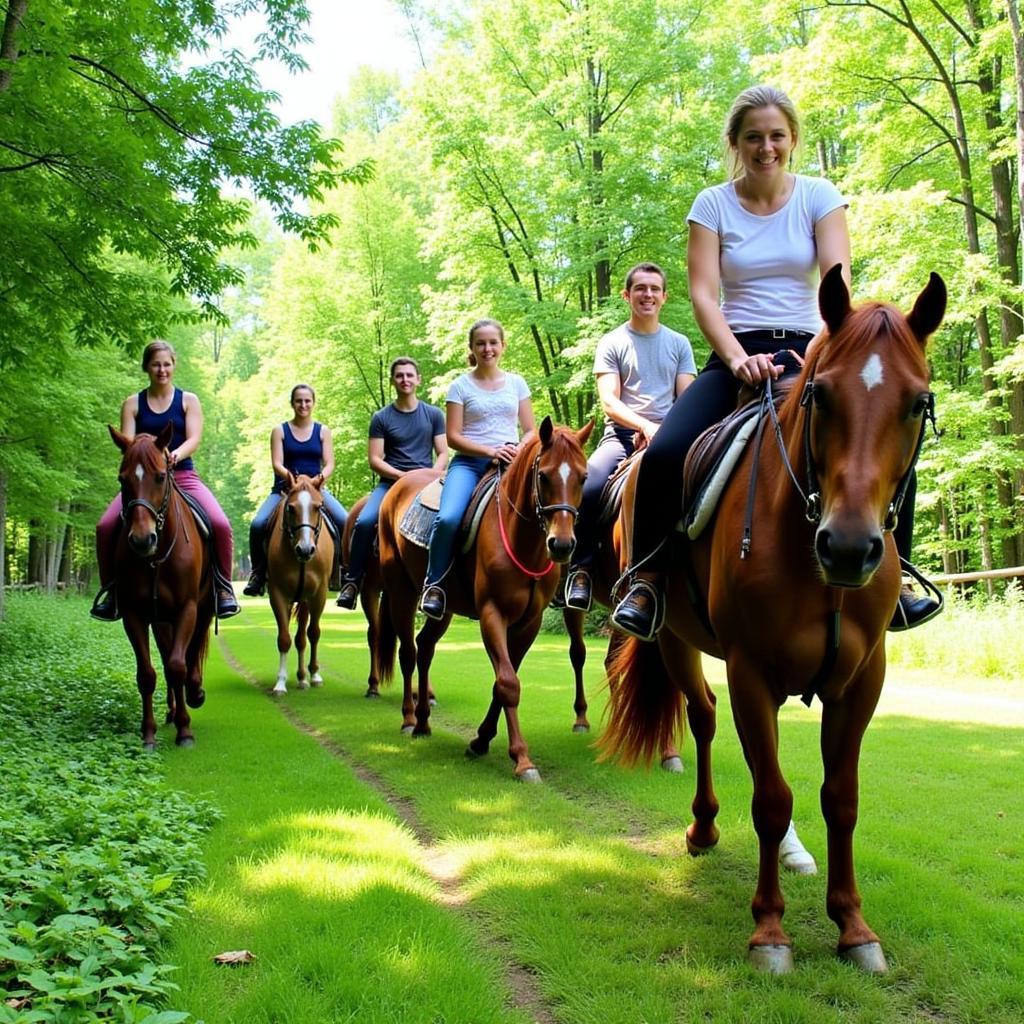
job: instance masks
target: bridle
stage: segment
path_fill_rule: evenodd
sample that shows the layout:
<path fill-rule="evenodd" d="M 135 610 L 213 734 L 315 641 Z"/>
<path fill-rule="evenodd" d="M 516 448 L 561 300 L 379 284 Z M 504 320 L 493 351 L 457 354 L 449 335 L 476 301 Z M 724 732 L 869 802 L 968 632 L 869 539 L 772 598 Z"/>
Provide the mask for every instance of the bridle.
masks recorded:
<path fill-rule="evenodd" d="M 169 458 L 165 451 L 166 467 L 165 484 L 160 507 L 158 508 L 145 498 L 135 498 L 128 501 L 122 500 L 121 517 L 123 521 L 127 520 L 129 512 L 133 507 L 142 507 L 151 513 L 154 517 L 158 541 L 164 527 L 174 484 Z"/>
<path fill-rule="evenodd" d="M 546 534 L 550 517 L 559 512 L 566 512 L 572 516 L 574 526 L 579 516 L 578 506 L 563 502 L 544 505 L 540 501 L 540 461 L 542 452 L 538 450 L 531 469 L 531 499 L 533 504 L 536 524 L 542 534 Z M 551 559 L 543 570 L 532 570 L 523 565 L 512 550 L 501 513 L 502 483 L 503 464 L 499 463 L 497 467 L 498 482 L 497 491 L 497 507 L 499 528 L 506 553 L 520 571 L 534 579 L 539 579 L 551 571 L 555 563 Z M 504 495 L 506 501 L 519 518 L 526 522 L 531 522 L 530 518 L 519 510 L 510 496 Z"/>
<path fill-rule="evenodd" d="M 289 522 L 288 509 L 288 496 L 284 500 L 281 517 L 282 531 L 294 549 L 297 542 L 298 532 L 304 529 L 313 530 L 313 548 L 316 549 L 323 526 L 324 516 L 322 503 L 317 509 L 317 518 L 315 526 L 310 522 L 301 522 L 293 525 Z M 302 563 L 309 560 L 300 557 L 296 551 L 296 558 Z"/>

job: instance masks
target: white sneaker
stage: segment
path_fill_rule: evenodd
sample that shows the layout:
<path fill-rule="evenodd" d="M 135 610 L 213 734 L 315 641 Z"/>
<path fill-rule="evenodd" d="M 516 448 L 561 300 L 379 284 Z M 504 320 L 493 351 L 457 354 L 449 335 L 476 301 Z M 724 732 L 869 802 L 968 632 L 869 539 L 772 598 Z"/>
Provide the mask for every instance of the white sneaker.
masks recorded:
<path fill-rule="evenodd" d="M 817 872 L 816 862 L 801 842 L 797 834 L 794 824 L 791 820 L 787 831 L 780 844 L 779 853 L 780 862 L 783 868 L 796 874 L 811 875 Z"/>

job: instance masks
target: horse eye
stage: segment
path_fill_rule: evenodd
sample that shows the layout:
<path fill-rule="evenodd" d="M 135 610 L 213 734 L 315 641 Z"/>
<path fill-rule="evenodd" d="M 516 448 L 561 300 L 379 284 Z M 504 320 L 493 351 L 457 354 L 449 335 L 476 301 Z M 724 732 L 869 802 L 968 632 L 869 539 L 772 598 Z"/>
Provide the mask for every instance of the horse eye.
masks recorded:
<path fill-rule="evenodd" d="M 911 409 L 911 418 L 919 418 L 924 414 L 928 407 L 929 403 L 929 397 L 926 393 L 917 397 L 914 402 Z"/>
<path fill-rule="evenodd" d="M 166 473 L 155 473 L 155 479 L 156 483 L 160 484 L 164 483 L 166 477 Z"/>
<path fill-rule="evenodd" d="M 812 389 L 812 400 L 815 408 L 824 412 L 829 410 L 829 396 L 827 390 L 819 384 Z"/>
<path fill-rule="evenodd" d="M 538 481 L 543 485 L 547 486 L 549 479 L 547 473 L 543 471 L 538 471 Z"/>

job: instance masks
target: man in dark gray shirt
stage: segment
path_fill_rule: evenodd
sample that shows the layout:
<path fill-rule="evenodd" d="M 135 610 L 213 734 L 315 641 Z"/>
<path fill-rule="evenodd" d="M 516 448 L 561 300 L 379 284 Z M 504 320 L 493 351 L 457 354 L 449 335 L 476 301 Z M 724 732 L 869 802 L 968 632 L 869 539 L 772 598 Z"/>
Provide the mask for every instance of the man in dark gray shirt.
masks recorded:
<path fill-rule="evenodd" d="M 374 413 L 369 426 L 368 459 L 370 467 L 380 478 L 359 515 L 353 529 L 349 562 L 342 588 L 336 602 L 339 607 L 354 609 L 377 526 L 380 504 L 391 485 L 408 471 L 433 466 L 441 470 L 447 465 L 448 451 L 444 416 L 439 408 L 419 400 L 416 394 L 421 381 L 418 365 L 413 358 L 403 356 L 393 360 L 389 376 L 396 393 L 395 401 Z"/>

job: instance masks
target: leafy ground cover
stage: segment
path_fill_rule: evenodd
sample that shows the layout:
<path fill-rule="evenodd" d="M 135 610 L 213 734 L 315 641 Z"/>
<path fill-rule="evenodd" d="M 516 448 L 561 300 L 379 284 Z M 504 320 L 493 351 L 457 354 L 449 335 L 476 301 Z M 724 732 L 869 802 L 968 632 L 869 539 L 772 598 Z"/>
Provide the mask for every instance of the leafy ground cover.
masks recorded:
<path fill-rule="evenodd" d="M 538 1021 L 544 1024 L 693 1021 L 1017 1022 L 1024 1017 L 1024 824 L 1021 805 L 1022 729 L 943 717 L 937 698 L 927 697 L 933 719 L 883 713 L 869 729 L 861 764 L 862 798 L 857 847 L 859 879 L 869 919 L 883 937 L 892 970 L 883 978 L 865 977 L 834 959 L 835 930 L 824 914 L 824 876 L 785 879 L 788 926 L 796 942 L 797 970 L 785 979 L 756 976 L 743 962 L 757 854 L 749 819 L 750 781 L 731 725 L 720 671 L 708 666 L 721 708 L 716 760 L 722 842 L 709 857 L 693 860 L 682 844 L 693 780 L 596 763 L 587 737 L 571 734 L 571 677 L 563 637 L 541 637 L 524 664 L 523 727 L 546 782 L 537 788 L 513 783 L 502 728 L 489 757 L 467 762 L 462 753 L 487 703 L 491 674 L 474 623 L 458 623 L 440 646 L 434 679 L 439 696 L 431 739 L 414 741 L 399 735 L 399 695 L 393 688 L 377 701 L 363 700 L 366 659 L 361 616 L 330 611 L 321 656 L 328 684 L 321 690 L 292 693 L 275 705 L 267 695 L 278 665 L 268 610 L 249 602 L 244 615 L 228 624 L 208 672 L 209 700 L 197 717 L 195 750 L 166 749 L 171 784 L 216 802 L 226 813 L 204 842 L 210 875 L 193 889 L 191 918 L 172 928 L 165 959 L 182 965 L 176 1002 L 213 1022 L 409 1021 L 414 1022 Z M 782 711 L 782 763 L 796 796 L 795 816 L 806 843 L 823 859 L 824 829 L 818 810 L 818 713 L 797 705 Z M 255 964 L 227 971 L 209 962 L 219 948 L 252 948 Z M 593 722 L 600 718 L 600 642 L 594 642 L 588 664 Z M 958 679 L 939 672 L 941 641 L 933 649 L 929 685 L 958 698 Z M 889 683 L 912 690 L 916 679 L 894 670 Z"/>
<path fill-rule="evenodd" d="M 171 1024 L 189 1018 L 188 1012 L 159 1009 L 174 988 L 170 968 L 153 955 L 159 938 L 184 905 L 187 888 L 202 877 L 200 838 L 217 815 L 212 806 L 168 791 L 159 760 L 142 755 L 137 737 L 139 708 L 132 663 L 122 631 L 91 622 L 83 601 L 20 596 L 9 599 L 7 620 L 0 624 L 0 915 L 0 1023 L 108 1021 Z"/>

